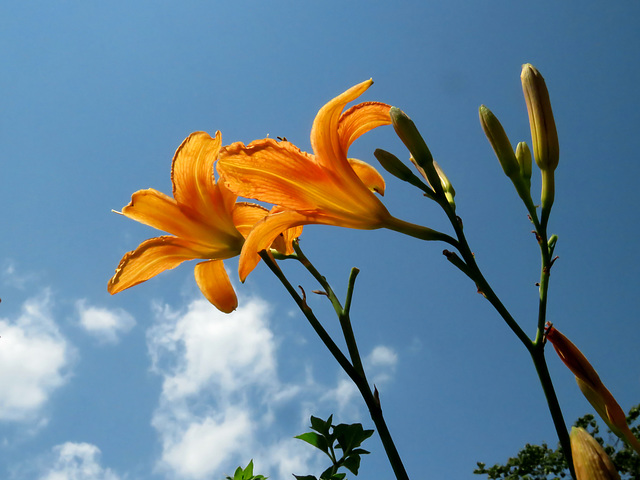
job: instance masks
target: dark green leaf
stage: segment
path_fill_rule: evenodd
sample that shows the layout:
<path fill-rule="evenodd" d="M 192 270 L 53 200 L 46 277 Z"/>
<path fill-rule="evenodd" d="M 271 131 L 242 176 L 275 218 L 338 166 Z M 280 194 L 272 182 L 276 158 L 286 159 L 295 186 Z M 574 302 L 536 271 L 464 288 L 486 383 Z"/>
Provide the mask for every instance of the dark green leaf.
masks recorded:
<path fill-rule="evenodd" d="M 328 455 L 329 450 L 329 446 L 326 438 L 315 432 L 309 432 L 293 437 L 299 439 L 319 449 Z"/>

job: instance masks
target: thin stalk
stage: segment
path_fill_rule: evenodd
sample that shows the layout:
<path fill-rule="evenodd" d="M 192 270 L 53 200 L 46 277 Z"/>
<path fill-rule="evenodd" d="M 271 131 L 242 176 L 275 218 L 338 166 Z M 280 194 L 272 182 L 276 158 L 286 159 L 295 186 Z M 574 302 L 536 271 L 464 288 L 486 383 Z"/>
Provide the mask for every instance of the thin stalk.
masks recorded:
<path fill-rule="evenodd" d="M 469 278 L 475 282 L 479 290 L 492 305 L 530 353 L 542 387 L 557 435 L 568 463 L 571 476 L 575 479 L 575 471 L 573 466 L 570 439 L 544 355 L 544 343 L 543 339 L 546 316 L 547 297 L 550 271 L 552 263 L 545 226 L 539 224 L 535 215 L 529 215 L 536 228 L 536 235 L 541 251 L 541 275 L 539 291 L 540 296 L 536 337 L 535 341 L 531 340 L 522 329 L 499 299 L 482 274 L 469 247 L 460 222 L 449 204 L 444 202 L 439 202 L 447 215 L 455 231 L 458 242 L 458 249 L 468 268 L 461 269 Z"/>
<path fill-rule="evenodd" d="M 280 281 L 291 296 L 325 345 L 359 390 L 368 409 L 397 480 L 410 480 L 385 421 L 377 394 L 372 392 L 366 379 L 351 327 L 348 310 L 345 312 L 327 281 L 303 254 L 298 245 L 294 244 L 296 251 L 296 257 L 312 274 L 325 289 L 329 298 L 333 297 L 332 303 L 334 307 L 339 306 L 340 311 L 339 318 L 344 333 L 346 328 L 345 338 L 348 345 L 352 343 L 356 350 L 350 350 L 351 357 L 358 360 L 359 368 L 353 366 L 345 356 L 318 320 L 304 298 L 300 296 L 288 280 L 273 258 L 265 251 L 259 253 L 262 259 Z M 348 298 L 350 299 L 356 275 L 352 272 L 349 283 L 350 287 Z"/>

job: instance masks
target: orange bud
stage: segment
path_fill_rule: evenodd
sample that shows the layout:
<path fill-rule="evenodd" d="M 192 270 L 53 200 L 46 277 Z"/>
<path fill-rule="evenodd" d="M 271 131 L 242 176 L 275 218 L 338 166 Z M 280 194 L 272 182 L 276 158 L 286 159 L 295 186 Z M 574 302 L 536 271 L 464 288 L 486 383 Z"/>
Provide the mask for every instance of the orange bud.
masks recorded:
<path fill-rule="evenodd" d="M 619 480 L 620 477 L 612 462 L 602 447 L 587 431 L 582 428 L 572 427 L 570 438 L 574 467 L 576 474 L 577 480 Z"/>
<path fill-rule="evenodd" d="M 547 323 L 546 337 L 565 364 L 576 377 L 579 388 L 600 416 L 607 424 L 613 433 L 629 444 L 640 454 L 640 442 L 632 433 L 626 421 L 626 415 L 613 396 L 601 381 L 597 373 L 579 349 L 565 336 L 551 325 Z"/>

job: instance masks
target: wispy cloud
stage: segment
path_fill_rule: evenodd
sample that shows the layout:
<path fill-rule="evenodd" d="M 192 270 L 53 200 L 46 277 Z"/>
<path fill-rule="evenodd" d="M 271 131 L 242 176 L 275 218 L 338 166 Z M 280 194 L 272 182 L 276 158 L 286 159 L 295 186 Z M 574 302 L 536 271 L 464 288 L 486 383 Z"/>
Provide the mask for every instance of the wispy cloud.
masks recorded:
<path fill-rule="evenodd" d="M 4 318 L 0 319 L 0 386 L 0 420 L 11 421 L 29 421 L 42 420 L 39 416 L 51 393 L 64 384 L 68 378 L 68 371 L 73 355 L 73 349 L 60 332 L 51 314 L 51 293 L 46 289 L 37 297 L 29 299 L 23 304 L 21 313 L 15 320 Z"/>
<path fill-rule="evenodd" d="M 100 463 L 100 456 L 101 452 L 97 446 L 87 443 L 77 443 L 67 442 L 53 448 L 53 458 L 48 465 L 43 465 L 38 480 L 120 480 L 120 476 L 108 468 L 103 468 Z"/>
<path fill-rule="evenodd" d="M 127 312 L 121 309 L 110 309 L 92 306 L 88 305 L 86 300 L 80 300 L 76 302 L 76 307 L 79 317 L 79 324 L 87 333 L 95 338 L 101 343 L 116 344 L 120 339 L 120 335 L 128 333 L 134 327 L 136 323 L 133 317 Z"/>
<path fill-rule="evenodd" d="M 229 315 L 222 314 L 204 300 L 194 300 L 182 311 L 175 311 L 168 307 L 156 308 L 157 323 L 146 333 L 153 371 L 163 378 L 163 386 L 158 407 L 154 413 L 152 423 L 159 435 L 163 450 L 156 468 L 170 478 L 191 479 L 195 480 L 224 476 L 253 458 L 256 472 L 276 478 L 288 478 L 293 473 L 300 474 L 319 473 L 322 455 L 292 436 L 307 430 L 310 415 L 329 410 L 348 422 L 360 421 L 362 404 L 355 388 L 343 374 L 338 374 L 335 385 L 323 385 L 316 382 L 308 363 L 312 359 L 297 359 L 303 380 L 298 384 L 285 382 L 278 377 L 278 346 L 269 324 L 271 311 L 269 305 L 261 299 L 242 300 L 240 309 Z M 384 372 L 387 376 L 397 361 L 397 355 L 389 347 L 379 346 L 365 359 L 374 374 Z"/>

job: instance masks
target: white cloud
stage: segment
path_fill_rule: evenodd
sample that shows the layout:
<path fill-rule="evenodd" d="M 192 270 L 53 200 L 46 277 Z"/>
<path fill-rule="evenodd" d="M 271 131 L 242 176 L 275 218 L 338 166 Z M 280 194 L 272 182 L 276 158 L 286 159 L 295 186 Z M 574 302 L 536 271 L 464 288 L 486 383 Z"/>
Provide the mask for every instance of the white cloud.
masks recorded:
<path fill-rule="evenodd" d="M 154 413 L 152 423 L 159 436 L 163 451 L 156 467 L 169 478 L 188 480 L 222 477 L 254 459 L 255 472 L 275 478 L 287 478 L 293 474 L 320 474 L 324 459 L 321 454 L 305 443 L 291 437 L 308 430 L 309 415 L 329 411 L 341 422 L 353 423 L 361 420 L 364 405 L 351 381 L 343 374 L 337 375 L 335 386 L 316 383 L 308 363 L 312 359 L 287 357 L 286 361 L 299 365 L 300 383 L 285 383 L 279 378 L 276 340 L 269 326 L 270 309 L 265 301 L 245 298 L 237 311 L 229 315 L 222 314 L 204 300 L 195 300 L 181 313 L 166 307 L 156 309 L 157 323 L 146 333 L 153 371 L 162 377 L 163 385 L 158 407 Z M 397 355 L 389 347 L 379 346 L 365 359 L 373 373 L 388 372 L 396 365 Z"/>
<path fill-rule="evenodd" d="M 163 456 L 163 463 L 168 467 L 180 478 L 201 478 L 213 476 L 217 470 L 226 468 L 225 461 L 239 452 L 246 451 L 250 446 L 253 427 L 248 411 L 241 408 L 230 407 L 224 411 L 222 419 L 216 420 L 212 415 L 189 423 L 176 441 L 165 441 Z"/>
<path fill-rule="evenodd" d="M 76 306 L 79 316 L 79 324 L 87 333 L 95 337 L 101 342 L 113 344 L 118 343 L 120 334 L 126 334 L 134 327 L 136 323 L 133 317 L 128 313 L 121 309 L 110 309 L 88 306 L 86 300 L 80 300 L 76 302 Z"/>
<path fill-rule="evenodd" d="M 86 443 L 77 443 L 67 442 L 52 448 L 55 458 L 50 467 L 46 467 L 43 474 L 37 480 L 118 480 L 121 478 L 110 469 L 103 468 L 100 464 L 100 449 L 94 445 Z"/>
<path fill-rule="evenodd" d="M 35 421 L 52 392 L 64 384 L 68 377 L 67 369 L 73 354 L 70 346 L 60 333 L 50 313 L 50 292 L 44 291 L 39 297 L 27 300 L 23 305 L 21 315 L 14 321 L 7 319 L 0 319 L 0 386 L 0 420 L 17 421 Z"/>
<path fill-rule="evenodd" d="M 390 381 L 395 370 L 398 360 L 398 356 L 396 352 L 389 347 L 382 345 L 377 345 L 366 358 L 365 361 L 366 366 L 369 371 L 372 382 L 379 386 L 384 383 Z"/>

